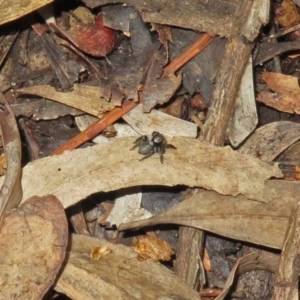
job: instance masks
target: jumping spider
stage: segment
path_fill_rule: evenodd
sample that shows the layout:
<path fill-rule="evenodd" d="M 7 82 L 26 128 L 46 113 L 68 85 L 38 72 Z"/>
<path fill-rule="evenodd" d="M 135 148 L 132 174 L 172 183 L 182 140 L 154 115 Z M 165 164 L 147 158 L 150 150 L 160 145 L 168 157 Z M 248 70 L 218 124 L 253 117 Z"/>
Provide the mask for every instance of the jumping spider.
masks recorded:
<path fill-rule="evenodd" d="M 163 162 L 163 153 L 164 155 L 166 149 L 176 149 L 176 147 L 170 144 L 167 144 L 167 142 L 165 138 L 161 133 L 155 131 L 152 133 L 152 137 L 151 140 L 145 135 L 138 138 L 134 143 L 134 146 L 129 150 L 132 150 L 138 147 L 138 153 L 146 156 L 142 158 L 139 160 L 143 160 L 149 157 L 155 153 L 158 153 L 160 156 L 160 160 L 162 164 Z"/>

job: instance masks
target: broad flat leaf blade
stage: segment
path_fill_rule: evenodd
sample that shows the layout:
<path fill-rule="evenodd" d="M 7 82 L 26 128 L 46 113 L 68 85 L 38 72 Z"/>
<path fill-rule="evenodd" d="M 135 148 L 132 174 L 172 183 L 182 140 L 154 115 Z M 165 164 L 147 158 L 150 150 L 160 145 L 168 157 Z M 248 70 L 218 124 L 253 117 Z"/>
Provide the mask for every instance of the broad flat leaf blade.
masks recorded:
<path fill-rule="evenodd" d="M 214 192 L 204 191 L 197 194 L 177 205 L 165 212 L 145 220 L 137 221 L 120 225 L 118 229 L 123 230 L 160 224 L 178 224 L 197 228 L 235 239 L 279 249 L 282 247 L 287 226 L 292 207 L 297 201 L 300 189 L 299 183 L 279 181 L 270 181 L 267 185 L 271 188 L 275 188 L 277 192 L 277 198 L 267 203 L 261 203 L 250 200 L 243 196 L 232 197 L 220 195 Z"/>
<path fill-rule="evenodd" d="M 222 194 L 233 195 L 243 194 L 252 199 L 259 201 L 269 201 L 277 196 L 277 191 L 266 186 L 265 182 L 271 177 L 282 177 L 281 172 L 276 165 L 272 166 L 255 158 L 240 154 L 227 147 L 215 147 L 193 139 L 183 138 L 168 139 L 168 142 L 175 146 L 176 150 L 168 148 L 164 156 L 164 163 L 161 164 L 159 155 L 156 154 L 147 159 L 140 161 L 143 156 L 136 151 L 130 151 L 136 138 L 120 138 L 111 142 L 83 149 L 79 149 L 56 156 L 48 157 L 31 162 L 23 170 L 22 185 L 24 189 L 23 201 L 34 195 L 44 196 L 42 195 L 52 194 L 58 197 L 66 208 L 94 193 L 111 191 L 134 186 L 151 185 L 161 185 L 168 186 L 181 185 L 202 187 L 209 190 L 213 189 Z"/>

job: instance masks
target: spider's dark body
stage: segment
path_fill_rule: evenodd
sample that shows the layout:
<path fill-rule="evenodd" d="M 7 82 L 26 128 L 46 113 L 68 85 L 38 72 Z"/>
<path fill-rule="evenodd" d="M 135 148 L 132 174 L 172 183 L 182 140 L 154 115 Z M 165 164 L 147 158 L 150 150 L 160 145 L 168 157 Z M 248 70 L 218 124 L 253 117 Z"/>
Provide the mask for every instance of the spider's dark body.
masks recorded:
<path fill-rule="evenodd" d="M 161 133 L 154 131 L 152 135 L 151 141 L 146 135 L 140 137 L 134 142 L 134 146 L 130 149 L 132 150 L 138 147 L 138 153 L 139 153 L 145 156 L 140 160 L 143 160 L 149 157 L 155 153 L 158 153 L 160 156 L 160 160 L 162 164 L 163 162 L 163 153 L 164 155 L 166 149 L 177 149 L 172 145 L 167 143 L 166 139 L 165 138 Z"/>

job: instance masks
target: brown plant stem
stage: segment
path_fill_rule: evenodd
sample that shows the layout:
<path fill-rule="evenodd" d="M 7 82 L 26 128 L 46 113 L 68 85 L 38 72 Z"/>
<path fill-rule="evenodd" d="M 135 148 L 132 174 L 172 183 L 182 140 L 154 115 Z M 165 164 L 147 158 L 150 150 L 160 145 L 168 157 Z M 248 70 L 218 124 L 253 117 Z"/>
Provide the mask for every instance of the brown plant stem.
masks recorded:
<path fill-rule="evenodd" d="M 198 39 L 183 52 L 169 64 L 165 67 L 163 73 L 161 77 L 166 77 L 170 74 L 172 74 L 176 72 L 190 60 L 193 58 L 198 54 L 214 40 L 216 38 L 211 36 L 206 33 L 203 33 Z"/>
<path fill-rule="evenodd" d="M 246 43 L 242 40 L 240 32 L 239 32 L 248 16 L 252 6 L 250 2 L 245 1 L 241 2 L 240 6 L 235 15 L 236 21 L 233 25 L 231 36 L 228 41 L 226 46 L 226 50 L 220 66 L 213 95 L 212 100 L 205 123 L 201 131 L 201 136 L 202 140 L 221 147 L 224 143 L 226 131 L 233 111 L 240 82 L 253 47 L 253 43 Z M 179 247 L 177 253 L 176 264 L 181 267 L 175 267 L 175 274 L 184 274 L 185 278 L 182 278 L 187 285 L 196 288 L 199 284 L 199 277 L 201 286 L 205 280 L 203 273 L 203 269 L 202 262 L 199 258 L 203 250 L 204 231 L 186 227 L 180 227 L 179 244 L 183 244 L 187 247 Z M 190 245 L 199 245 L 198 251 L 191 251 Z"/>
<path fill-rule="evenodd" d="M 58 155 L 62 153 L 67 150 L 71 150 L 75 149 L 83 144 L 88 141 L 92 139 L 102 132 L 107 127 L 112 124 L 128 112 L 135 107 L 138 103 L 133 101 L 129 101 L 124 103 L 122 107 L 117 107 L 112 110 L 100 119 L 98 120 L 83 131 L 76 136 L 54 151 L 49 155 Z"/>

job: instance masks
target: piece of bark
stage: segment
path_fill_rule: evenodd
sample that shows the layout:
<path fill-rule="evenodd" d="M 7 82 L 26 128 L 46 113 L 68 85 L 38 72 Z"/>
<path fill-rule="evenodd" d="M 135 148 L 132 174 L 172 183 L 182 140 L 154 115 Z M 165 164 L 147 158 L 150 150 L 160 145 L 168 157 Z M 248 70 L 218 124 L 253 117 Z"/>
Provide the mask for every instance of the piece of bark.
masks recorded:
<path fill-rule="evenodd" d="M 293 207 L 286 231 L 284 242 L 281 254 L 278 272 L 277 272 L 275 281 L 274 292 L 272 300 L 287 300 L 298 299 L 298 285 L 300 266 L 300 253 L 299 249 L 300 241 L 299 237 L 300 235 L 300 201 Z"/>
<path fill-rule="evenodd" d="M 206 120 L 201 132 L 201 138 L 206 141 L 219 146 L 223 145 L 224 143 L 229 122 L 231 116 L 233 111 L 241 80 L 253 48 L 254 43 L 242 41 L 240 34 L 234 34 L 228 41 L 223 59 L 221 63 L 218 75 L 216 81 L 216 85 L 213 94 L 212 102 L 209 108 Z M 251 5 L 247 5 L 244 11 L 244 15 L 240 18 L 245 18 L 245 12 L 249 12 Z"/>
<path fill-rule="evenodd" d="M 181 226 L 179 229 L 180 242 L 178 244 L 177 248 L 177 252 L 182 254 L 176 257 L 175 274 L 189 286 L 197 290 L 199 289 L 199 282 L 198 278 L 200 277 L 200 285 L 203 286 L 205 282 L 205 274 L 204 269 L 202 265 L 201 258 L 201 253 L 200 253 L 204 237 L 203 232 L 194 228 Z M 197 267 L 193 268 L 189 267 L 189 265 L 194 265 Z M 190 247 L 186 247 L 187 244 Z M 186 255 L 182 255 L 183 253 Z"/>
<path fill-rule="evenodd" d="M 241 81 L 242 75 L 243 75 L 253 47 L 253 43 L 248 40 L 244 37 L 246 41 L 242 41 L 241 36 L 243 32 L 243 26 L 248 22 L 247 18 L 252 15 L 252 3 L 244 1 L 241 1 L 236 11 L 233 28 L 230 32 L 231 36 L 228 40 L 224 56 L 223 56 L 216 81 L 211 104 L 209 108 L 205 123 L 201 130 L 201 139 L 214 145 L 221 146 L 224 144 L 226 133 L 233 110 Z M 187 249 L 183 248 L 183 252 L 177 252 L 178 257 L 183 256 L 186 261 L 185 265 L 189 272 L 195 274 L 198 272 L 198 266 L 194 264 L 195 258 L 191 257 Z M 179 243 L 182 243 L 183 235 L 186 235 L 185 230 L 181 230 L 182 235 L 179 238 Z M 204 238 L 199 234 L 198 234 L 199 242 Z M 196 282 L 190 282 L 187 284 L 194 286 Z M 184 270 L 177 270 L 179 274 L 181 272 L 188 272 Z M 199 251 L 201 252 L 204 250 L 200 248 Z M 191 237 L 193 236 L 190 232 Z"/>
<path fill-rule="evenodd" d="M 70 221 L 74 229 L 74 232 L 78 234 L 89 236 L 91 236 L 90 235 L 85 219 L 83 214 L 82 207 L 82 206 L 80 202 L 75 205 L 70 207 L 70 211 L 71 215 L 70 217 Z"/>
<path fill-rule="evenodd" d="M 68 239 L 68 225 L 63 206 L 57 198 L 51 195 L 43 197 L 33 197 L 16 209 L 5 215 L 0 227 L 0 248 L 1 270 L 0 279 L 1 299 L 42 299 L 45 294 L 54 282 L 60 269 L 65 256 Z"/>
<path fill-rule="evenodd" d="M 70 246 L 70 253 L 67 259 L 66 264 L 56 284 L 55 289 L 66 294 L 73 299 L 100 299 L 133 300 L 143 299 L 147 300 L 166 299 L 182 299 L 195 300 L 199 299 L 199 294 L 188 287 L 170 271 L 159 263 L 155 262 L 151 259 L 140 261 L 137 258 L 138 254 L 129 247 L 122 245 L 115 245 L 103 240 L 77 235 L 72 235 Z M 91 251 L 97 247 L 110 249 L 109 253 L 96 260 L 90 257 Z"/>

